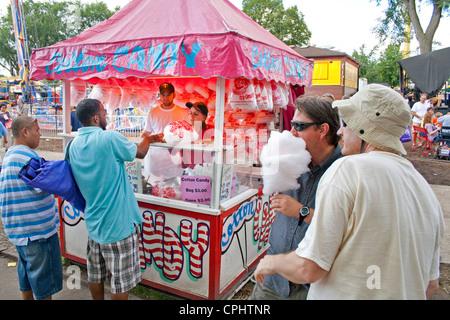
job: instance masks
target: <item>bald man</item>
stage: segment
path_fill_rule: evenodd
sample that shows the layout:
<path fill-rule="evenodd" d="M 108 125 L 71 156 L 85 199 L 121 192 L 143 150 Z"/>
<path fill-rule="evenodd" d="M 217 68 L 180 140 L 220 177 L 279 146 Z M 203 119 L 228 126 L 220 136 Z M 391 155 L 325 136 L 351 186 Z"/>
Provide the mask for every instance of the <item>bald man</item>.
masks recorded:
<path fill-rule="evenodd" d="M 39 127 L 36 119 L 26 116 L 20 116 L 13 121 L 11 129 L 14 138 L 14 145 L 10 147 L 4 157 L 0 177 L 0 209 L 7 237 L 15 246 L 19 256 L 17 266 L 20 290 L 24 300 L 43 299 L 51 299 L 52 295 L 62 290 L 62 264 L 57 229 L 59 222 L 57 207 L 54 196 L 43 192 L 39 189 L 30 187 L 18 177 L 19 170 L 32 158 L 40 158 L 33 149 L 39 147 L 40 137 Z"/>

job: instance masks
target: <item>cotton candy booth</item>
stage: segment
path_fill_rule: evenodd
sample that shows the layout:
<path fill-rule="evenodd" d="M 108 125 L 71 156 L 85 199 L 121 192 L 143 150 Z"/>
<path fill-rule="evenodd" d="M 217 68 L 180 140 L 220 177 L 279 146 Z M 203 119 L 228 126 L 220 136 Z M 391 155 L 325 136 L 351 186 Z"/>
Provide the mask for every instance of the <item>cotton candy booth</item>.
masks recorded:
<path fill-rule="evenodd" d="M 70 107 L 85 97 L 98 98 L 110 114 L 128 110 L 129 114 L 146 114 L 161 103 L 158 88 L 163 83 L 170 82 L 175 88 L 175 104 L 184 107 L 187 102 L 204 102 L 208 108 L 207 124 L 211 131 L 207 138 L 197 135 L 191 124 L 184 122 L 171 123 L 164 131 L 166 143 L 152 144 L 152 150 L 160 150 L 161 158 L 157 162 L 161 172 L 157 178 L 146 176 L 145 162 L 137 159 L 125 165 L 144 220 L 141 226 L 140 253 L 143 284 L 190 299 L 221 299 L 230 296 L 251 273 L 268 248 L 268 239 L 274 214 L 270 209 L 269 196 L 263 194 L 259 156 L 272 131 L 278 129 L 280 111 L 295 100 L 293 86 L 311 86 L 313 63 L 299 55 L 254 22 L 226 0 L 146 0 L 133 0 L 111 18 L 85 31 L 78 36 L 46 48 L 33 50 L 30 69 L 32 79 L 62 79 L 64 83 L 64 138 L 66 143 L 77 134 L 70 132 Z M 68 259 L 85 264 L 87 235 L 82 213 L 72 208 L 70 204 L 60 201 L 62 254 Z M 145 12 L 165 12 L 165 19 L 156 19 Z M 99 188 L 109 181 L 98 181 Z M 139 144 L 140 137 L 129 138 Z M 109 124 L 109 130 L 117 130 Z"/>

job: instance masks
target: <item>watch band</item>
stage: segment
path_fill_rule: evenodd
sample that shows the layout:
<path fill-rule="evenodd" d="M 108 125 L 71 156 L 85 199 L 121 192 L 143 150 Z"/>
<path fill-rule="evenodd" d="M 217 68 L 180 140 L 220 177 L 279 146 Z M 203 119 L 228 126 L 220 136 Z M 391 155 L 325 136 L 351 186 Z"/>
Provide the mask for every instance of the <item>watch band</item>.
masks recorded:
<path fill-rule="evenodd" d="M 307 206 L 302 206 L 299 210 L 299 218 L 298 225 L 300 226 L 303 222 L 306 217 L 310 214 L 310 208 Z"/>
<path fill-rule="evenodd" d="M 301 226 L 305 218 L 305 217 L 300 215 L 298 222 L 298 226 Z"/>

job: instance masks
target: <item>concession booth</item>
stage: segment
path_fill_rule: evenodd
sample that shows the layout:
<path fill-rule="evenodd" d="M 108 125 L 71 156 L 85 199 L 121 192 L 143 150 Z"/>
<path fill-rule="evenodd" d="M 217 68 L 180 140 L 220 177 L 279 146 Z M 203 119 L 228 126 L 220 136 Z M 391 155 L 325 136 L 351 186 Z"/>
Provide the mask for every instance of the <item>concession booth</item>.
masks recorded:
<path fill-rule="evenodd" d="M 63 94 L 64 131 L 61 135 L 65 145 L 77 135 L 70 130 L 70 110 L 83 98 L 96 98 L 102 102 L 109 116 L 120 110 L 138 110 L 143 114 L 159 104 L 159 85 L 169 81 L 175 88 L 175 104 L 184 107 L 187 102 L 204 102 L 209 110 L 206 122 L 213 129 L 209 139 L 201 139 L 179 123 L 164 131 L 165 143 L 151 144 L 151 150 L 160 150 L 161 159 L 152 163 L 163 170 L 160 176 L 146 176 L 145 162 L 138 159 L 125 165 L 144 221 L 141 226 L 140 249 L 142 284 L 189 299 L 223 299 L 229 297 L 249 276 L 267 250 L 269 233 L 275 214 L 270 208 L 269 196 L 263 195 L 259 155 L 272 130 L 278 130 L 279 116 L 311 82 L 314 65 L 257 24 L 227 0 L 133 0 L 113 16 L 73 38 L 45 48 L 33 50 L 29 71 L 33 80 L 63 80 Z M 58 198 L 61 218 L 61 247 L 64 258 L 80 263 L 86 263 L 87 234 L 82 213 Z M 127 135 L 130 127 L 122 131 L 128 139 L 140 143 L 139 135 Z M 188 155 L 201 160 L 184 167 Z M 97 181 L 100 187 L 109 181 Z"/>

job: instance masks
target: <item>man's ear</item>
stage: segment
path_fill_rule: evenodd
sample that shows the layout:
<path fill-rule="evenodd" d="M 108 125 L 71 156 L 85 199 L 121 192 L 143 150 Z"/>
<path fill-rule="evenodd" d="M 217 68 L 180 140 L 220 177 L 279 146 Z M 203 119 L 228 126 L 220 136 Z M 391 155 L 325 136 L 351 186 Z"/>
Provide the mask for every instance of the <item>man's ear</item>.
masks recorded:
<path fill-rule="evenodd" d="M 321 125 L 321 129 L 320 127 L 321 133 L 320 131 L 321 137 L 326 137 L 329 131 L 330 131 L 330 127 L 328 123 L 324 123 L 322 124 Z"/>
<path fill-rule="evenodd" d="M 23 129 L 22 127 L 21 134 L 23 137 L 29 136 L 28 135 L 29 131 L 28 130 L 25 126 Z"/>

